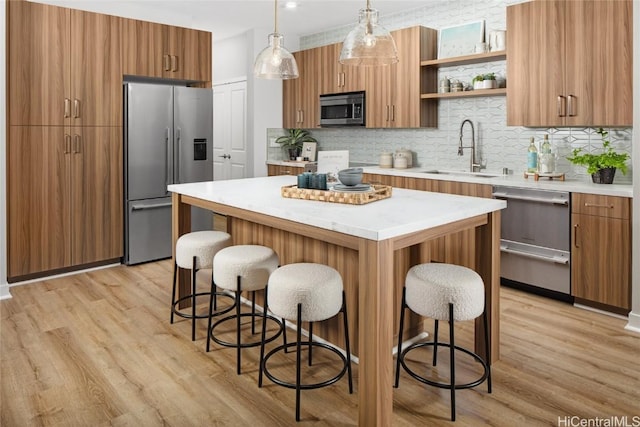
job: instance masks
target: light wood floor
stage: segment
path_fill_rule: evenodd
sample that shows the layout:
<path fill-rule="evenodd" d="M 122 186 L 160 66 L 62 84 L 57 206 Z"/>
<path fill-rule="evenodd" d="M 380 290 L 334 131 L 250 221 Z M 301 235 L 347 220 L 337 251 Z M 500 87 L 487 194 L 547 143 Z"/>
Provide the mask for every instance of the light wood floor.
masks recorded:
<path fill-rule="evenodd" d="M 197 341 L 191 343 L 189 320 L 169 325 L 171 261 L 165 261 L 132 267 L 121 266 L 11 288 L 13 299 L 0 302 L 1 371 L 0 426 L 47 426 L 261 426 L 294 425 L 294 391 L 266 382 L 262 389 L 257 388 L 258 347 L 243 351 L 243 375 L 235 375 L 235 351 L 215 345 L 210 353 L 204 352 L 206 323 L 200 322 Z M 503 426 L 558 425 L 558 417 L 575 416 L 586 418 L 621 416 L 640 416 L 640 337 L 623 329 L 626 321 L 576 308 L 569 305 L 503 288 L 501 312 L 502 359 L 493 365 L 493 394 L 487 394 L 485 385 L 457 393 L 458 426 L 496 425 Z M 394 426 L 449 425 L 449 392 L 419 384 L 403 372 L 400 388 L 394 391 Z M 345 378 L 331 387 L 302 392 L 302 425 L 348 426 L 357 424 L 357 368 L 354 364 L 355 393 L 349 396 Z M 471 347 L 471 321 L 457 328 L 458 343 Z M 314 370 L 321 374 L 328 369 L 321 356 L 314 355 Z M 443 350 L 438 366 L 446 370 L 447 352 Z"/>

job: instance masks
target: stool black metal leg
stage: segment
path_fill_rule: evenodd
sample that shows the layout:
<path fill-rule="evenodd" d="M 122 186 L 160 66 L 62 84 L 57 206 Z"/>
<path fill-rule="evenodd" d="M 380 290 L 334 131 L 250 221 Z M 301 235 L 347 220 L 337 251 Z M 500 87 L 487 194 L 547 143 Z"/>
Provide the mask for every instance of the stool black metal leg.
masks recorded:
<path fill-rule="evenodd" d="M 454 307 L 452 303 L 449 303 L 449 314 L 450 356 L 450 378 L 451 384 L 450 388 L 451 398 L 451 421 L 455 421 L 456 414 L 455 411 L 455 351 L 454 328 L 454 316 L 453 318 Z"/>
<path fill-rule="evenodd" d="M 488 389 L 488 393 L 492 393 L 491 372 L 491 353 L 489 337 L 489 329 L 487 311 L 485 306 L 485 311 L 483 312 L 484 334 L 486 353 L 486 359 L 485 361 L 487 365 L 487 375 Z"/>
<path fill-rule="evenodd" d="M 432 361 L 433 366 L 437 366 L 437 358 L 438 340 L 439 320 L 436 319 L 434 323 L 434 336 L 433 343 L 434 341 L 433 350 L 433 363 Z"/>
<path fill-rule="evenodd" d="M 264 305 L 261 334 L 260 358 L 259 359 L 259 376 L 258 385 L 260 389 L 262 387 L 263 373 L 263 366 L 265 345 L 266 333 L 266 328 L 268 305 L 268 298 L 267 300 L 268 293 L 268 289 L 269 288 L 265 287 L 264 298 Z M 286 332 L 284 329 L 283 332 L 286 336 Z M 285 340 L 285 350 L 286 348 L 286 338 Z M 284 318 L 283 321 L 284 326 Z"/>
<path fill-rule="evenodd" d="M 302 308 L 301 304 L 298 304 L 297 311 L 297 339 L 296 348 L 297 352 L 296 357 L 296 388 L 295 386 L 296 394 L 296 409 L 295 411 L 296 421 L 300 421 L 300 403 L 301 381 L 301 339 L 302 315 L 301 317 Z"/>
<path fill-rule="evenodd" d="M 211 288 L 209 306 L 208 320 L 207 327 L 207 333 L 206 352 L 210 352 L 211 331 L 212 321 L 214 306 L 215 302 L 214 297 L 216 286 L 213 280 L 213 276 L 212 275 Z"/>
<path fill-rule="evenodd" d="M 312 366 L 312 355 L 313 327 L 313 322 L 309 322 L 309 329 L 308 344 L 309 342 L 308 349 L 308 366 Z"/>
<path fill-rule="evenodd" d="M 281 318 L 283 330 L 283 338 L 284 352 L 285 354 L 288 353 L 287 339 L 286 334 L 286 326 L 285 319 L 283 318 Z"/>
<path fill-rule="evenodd" d="M 403 288 L 402 299 L 400 310 L 400 322 L 398 339 L 397 354 L 396 367 L 395 382 L 394 387 L 398 389 L 399 383 L 400 370 L 400 366 L 402 355 L 402 342 L 404 321 L 405 309 L 406 300 L 405 299 L 406 288 Z"/>
<path fill-rule="evenodd" d="M 237 276 L 237 285 L 235 301 L 236 303 L 236 326 L 237 358 L 237 374 L 240 375 L 241 373 L 241 334 L 240 327 L 241 329 L 240 315 L 241 309 L 240 311 L 241 282 L 241 276 Z"/>
<path fill-rule="evenodd" d="M 192 341 L 195 341 L 196 317 L 196 271 L 197 273 L 196 266 L 196 258 L 194 255 L 192 263 Z"/>
<path fill-rule="evenodd" d="M 255 333 L 255 291 L 252 291 L 252 307 L 251 322 L 252 320 L 251 331 L 252 335 L 256 334 Z"/>
<path fill-rule="evenodd" d="M 350 348 L 348 321 L 346 306 L 346 298 L 344 290 L 343 293 L 343 300 L 342 307 L 345 336 L 345 346 L 347 362 L 347 368 L 349 389 L 349 393 L 352 394 L 353 390 L 351 365 Z"/>
<path fill-rule="evenodd" d="M 174 320 L 174 315 L 176 296 L 177 273 L 177 263 L 174 262 L 173 278 L 172 297 L 171 306 L 171 310 L 170 323 L 173 324 Z"/>
<path fill-rule="evenodd" d="M 217 310 L 217 287 L 213 279 L 213 269 L 212 271 L 212 280 L 211 278 L 212 287 L 211 291 L 213 298 L 213 307 L 216 312 Z"/>

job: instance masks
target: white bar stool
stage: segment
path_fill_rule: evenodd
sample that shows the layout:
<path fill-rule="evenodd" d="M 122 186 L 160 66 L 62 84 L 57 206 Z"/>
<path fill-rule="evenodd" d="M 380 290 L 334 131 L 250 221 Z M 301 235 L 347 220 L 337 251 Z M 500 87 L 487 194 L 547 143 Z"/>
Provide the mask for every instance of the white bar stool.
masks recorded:
<path fill-rule="evenodd" d="M 348 373 L 349 394 L 353 391 L 347 314 L 342 279 L 339 273 L 334 269 L 325 265 L 310 263 L 287 264 L 277 269 L 269 278 L 267 302 L 267 307 L 275 316 L 297 321 L 296 342 L 280 345 L 265 355 L 264 323 L 262 333 L 263 337 L 260 355 L 259 387 L 262 387 L 263 372 L 270 380 L 279 385 L 296 390 L 296 404 L 295 413 L 296 421 L 300 421 L 300 390 L 316 389 L 333 384 Z M 311 384 L 301 384 L 301 346 L 308 346 L 308 365 L 312 364 L 312 347 L 319 347 L 327 349 L 339 356 L 343 364 L 339 373 L 328 380 Z M 313 342 L 312 322 L 322 321 L 333 317 L 339 313 L 343 312 L 346 357 L 338 348 L 325 343 Z M 269 358 L 279 352 L 287 352 L 288 348 L 296 346 L 296 383 L 290 383 L 280 380 L 270 373 L 267 366 Z M 303 322 L 309 322 L 309 338 L 307 342 L 302 342 L 301 330 Z"/>
<path fill-rule="evenodd" d="M 212 339 L 221 346 L 237 348 L 237 374 L 241 374 L 241 349 L 260 345 L 262 341 L 241 342 L 241 318 L 251 316 L 251 333 L 255 335 L 255 291 L 264 289 L 266 302 L 266 289 L 270 274 L 278 268 L 279 262 L 277 254 L 270 248 L 258 245 L 237 245 L 225 248 L 219 251 L 213 259 L 214 285 L 227 290 L 235 292 L 235 313 L 220 319 L 212 324 L 212 316 L 209 317 L 206 351 L 210 351 L 210 340 Z M 215 331 L 216 327 L 230 320 L 236 320 L 236 342 L 225 341 L 216 336 Z M 240 299 L 242 291 L 251 291 L 253 299 L 251 313 L 241 313 L 241 304 Z M 277 338 L 284 330 L 284 323 L 271 316 L 267 315 L 265 306 L 262 318 L 264 328 L 268 319 L 277 323 L 279 330 L 266 341 L 269 342 Z M 213 297 L 210 303 L 210 313 L 213 309 Z"/>
<path fill-rule="evenodd" d="M 195 341 L 196 319 L 205 319 L 211 314 L 196 314 L 196 308 L 197 297 L 208 296 L 210 292 L 196 292 L 196 274 L 198 270 L 212 268 L 214 255 L 220 250 L 231 245 L 232 241 L 231 237 L 228 233 L 217 231 L 198 231 L 181 235 L 176 243 L 176 253 L 174 265 L 171 313 L 170 323 L 174 324 L 174 315 L 192 320 L 192 341 Z M 178 268 L 191 270 L 191 293 L 176 300 L 176 281 Z M 191 314 L 179 310 L 179 304 L 191 298 Z M 215 287 L 211 287 L 211 297 L 223 296 L 227 295 L 215 291 Z M 223 314 L 231 310 L 234 306 L 229 306 L 214 315 Z"/>
<path fill-rule="evenodd" d="M 471 388 L 479 385 L 486 380 L 488 384 L 488 392 L 491 393 L 490 354 L 484 284 L 482 279 L 475 271 L 462 266 L 437 263 L 428 263 L 414 266 L 407 273 L 402 299 L 395 381 L 395 388 L 399 387 L 400 364 L 410 376 L 425 384 L 450 390 L 451 402 L 451 420 L 455 422 L 455 390 Z M 414 372 L 405 362 L 408 353 L 415 349 L 433 345 L 433 366 L 437 365 L 437 349 L 439 345 L 450 348 L 450 382 L 436 382 Z M 483 360 L 480 356 L 468 350 L 455 345 L 454 334 L 454 322 L 474 319 L 483 315 L 485 345 L 487 360 Z M 420 315 L 435 319 L 434 341 L 414 343 L 402 351 L 402 341 L 405 307 Z M 477 380 L 463 384 L 456 384 L 455 373 L 455 354 L 457 350 L 465 353 L 481 364 L 482 374 Z M 438 343 L 438 326 L 439 320 L 449 321 L 449 343 Z"/>

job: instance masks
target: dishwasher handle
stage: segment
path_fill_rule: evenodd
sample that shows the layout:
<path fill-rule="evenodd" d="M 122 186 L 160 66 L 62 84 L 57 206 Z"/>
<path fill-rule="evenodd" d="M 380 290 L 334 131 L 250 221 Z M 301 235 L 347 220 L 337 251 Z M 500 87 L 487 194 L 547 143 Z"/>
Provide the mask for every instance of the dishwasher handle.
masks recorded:
<path fill-rule="evenodd" d="M 506 193 L 498 192 L 493 192 L 492 195 L 495 198 L 508 200 L 509 199 L 528 201 L 559 205 L 563 205 L 568 206 L 568 199 L 560 198 L 552 197 L 554 198 L 533 197 L 529 196 L 511 195 Z"/>
<path fill-rule="evenodd" d="M 166 202 L 168 203 L 150 204 L 143 204 L 133 205 L 131 209 L 133 211 L 137 211 L 155 209 L 169 207 L 173 206 L 171 202 Z"/>
<path fill-rule="evenodd" d="M 522 251 L 510 248 L 506 244 L 501 244 L 500 248 L 501 252 L 503 252 L 534 259 L 551 263 L 561 264 L 565 265 L 569 264 L 569 259 L 565 257 L 559 256 L 547 256 L 536 254 L 530 252 Z"/>

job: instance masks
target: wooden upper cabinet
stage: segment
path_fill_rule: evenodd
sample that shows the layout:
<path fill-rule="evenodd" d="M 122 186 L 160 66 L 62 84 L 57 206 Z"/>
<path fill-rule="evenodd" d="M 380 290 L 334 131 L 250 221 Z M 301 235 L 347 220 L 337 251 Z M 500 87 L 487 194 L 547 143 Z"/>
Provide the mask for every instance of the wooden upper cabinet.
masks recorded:
<path fill-rule="evenodd" d="M 610 2 L 594 1 L 567 2 L 563 1 L 538 1 L 519 4 L 507 7 L 507 55 L 508 59 L 507 94 L 507 124 L 525 126 L 632 126 L 632 2 L 628 0 Z"/>
<path fill-rule="evenodd" d="M 365 90 L 365 73 L 363 67 L 347 66 L 340 63 L 339 59 L 342 48 L 342 42 L 324 46 L 314 49 L 318 52 L 320 65 L 318 78 L 320 79 L 320 94 L 330 94 L 337 93 L 361 91 Z"/>
<path fill-rule="evenodd" d="M 163 43 L 164 25 L 144 21 L 129 19 L 124 19 L 122 27 L 122 58 L 123 74 L 128 75 L 154 77 L 161 78 L 163 74 Z"/>
<path fill-rule="evenodd" d="M 422 105 L 421 96 L 422 88 L 429 83 L 424 80 L 430 77 L 429 70 L 422 70 L 420 64 L 422 60 L 433 59 L 436 55 L 437 30 L 430 29 L 425 27 L 413 27 L 391 32 L 398 50 L 399 62 L 390 66 L 366 67 L 366 102 L 367 106 L 366 117 L 366 126 L 370 128 L 388 127 L 393 128 L 413 128 L 437 125 L 437 110 Z"/>
<path fill-rule="evenodd" d="M 8 95 L 9 125 L 65 125 L 65 107 L 69 108 L 70 88 L 71 77 L 69 72 L 70 62 L 70 9 L 23 1 L 8 1 L 7 5 L 8 25 L 8 77 Z"/>
<path fill-rule="evenodd" d="M 123 41 L 122 45 L 123 65 L 123 74 L 148 77 L 167 78 L 201 82 L 210 82 L 212 78 L 212 41 L 210 32 L 171 26 L 149 22 L 129 19 L 125 19 L 123 23 Z"/>
<path fill-rule="evenodd" d="M 8 1 L 9 11 L 9 124 L 14 125 L 120 125 L 122 121 L 120 42 L 120 18 L 29 2 Z"/>
<path fill-rule="evenodd" d="M 121 18 L 108 15 L 72 10 L 71 15 L 71 80 L 70 117 L 69 124 L 77 126 L 122 126 L 122 75 L 120 50 L 121 42 Z"/>
<path fill-rule="evenodd" d="M 319 92 L 320 86 L 318 73 L 320 72 L 320 51 L 316 49 L 298 51 L 294 53 L 299 72 L 299 77 L 295 79 L 290 79 L 283 81 L 283 128 L 314 128 L 319 126 Z"/>

